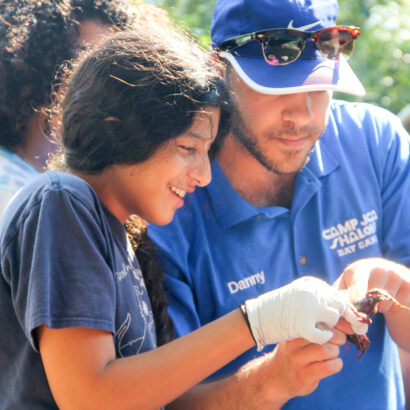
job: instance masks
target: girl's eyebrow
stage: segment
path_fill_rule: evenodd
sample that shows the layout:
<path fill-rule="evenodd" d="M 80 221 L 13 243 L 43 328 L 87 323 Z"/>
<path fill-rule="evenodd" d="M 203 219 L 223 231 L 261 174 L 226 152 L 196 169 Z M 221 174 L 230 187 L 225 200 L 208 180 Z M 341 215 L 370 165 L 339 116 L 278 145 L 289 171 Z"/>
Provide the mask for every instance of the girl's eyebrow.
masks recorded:
<path fill-rule="evenodd" d="M 211 140 L 215 139 L 216 135 L 212 135 L 209 137 L 205 137 L 202 135 L 198 134 L 194 132 L 188 132 L 187 134 L 192 137 L 205 140 Z"/>

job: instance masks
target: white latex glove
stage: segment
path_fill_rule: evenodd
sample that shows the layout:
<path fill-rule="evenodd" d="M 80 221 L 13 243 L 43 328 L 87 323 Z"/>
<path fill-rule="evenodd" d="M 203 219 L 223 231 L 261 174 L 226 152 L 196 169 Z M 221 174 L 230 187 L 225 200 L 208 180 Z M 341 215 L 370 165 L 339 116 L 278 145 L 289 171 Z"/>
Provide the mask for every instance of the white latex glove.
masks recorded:
<path fill-rule="evenodd" d="M 266 345 L 296 338 L 303 338 L 313 343 L 324 344 L 332 338 L 333 334 L 329 329 L 334 327 L 342 316 L 353 326 L 357 328 L 362 335 L 367 329 L 367 325 L 363 325 L 352 311 L 352 306 L 344 293 L 339 292 L 322 280 L 317 278 L 307 276 L 298 279 L 287 285 L 245 302 L 249 323 L 259 351 Z"/>

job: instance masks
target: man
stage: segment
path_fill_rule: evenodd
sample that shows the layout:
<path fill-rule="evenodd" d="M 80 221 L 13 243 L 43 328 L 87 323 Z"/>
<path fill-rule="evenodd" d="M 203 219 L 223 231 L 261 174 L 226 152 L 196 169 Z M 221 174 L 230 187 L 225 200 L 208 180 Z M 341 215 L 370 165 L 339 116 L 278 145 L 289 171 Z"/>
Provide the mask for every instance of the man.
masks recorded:
<path fill-rule="evenodd" d="M 226 79 L 232 92 L 232 130 L 222 144 L 212 168 L 213 180 L 210 185 L 186 197 L 186 206 L 177 213 L 173 223 L 163 228 L 151 226 L 149 233 L 158 246 L 165 273 L 170 305 L 169 310 L 174 321 L 177 335 L 185 334 L 241 304 L 243 300 L 287 283 L 300 276 L 315 275 L 342 289 L 348 289 L 353 301 L 363 297 L 369 288 L 383 288 L 404 305 L 410 306 L 410 181 L 409 138 L 398 118 L 379 108 L 368 105 L 331 100 L 333 90 L 361 96 L 365 91 L 340 52 L 349 52 L 360 33 L 358 28 L 336 27 L 337 3 L 333 0 L 299 2 L 270 0 L 220 0 L 216 5 L 211 28 L 213 45 L 227 65 Z M 229 408 L 341 409 L 345 408 L 404 409 L 404 392 L 397 345 L 410 352 L 410 312 L 383 301 L 368 331 L 371 347 L 359 362 L 354 345 L 337 355 L 344 365 L 327 372 L 317 372 L 319 364 L 328 369 L 335 364 L 335 358 L 323 360 L 323 351 L 298 339 L 275 347 L 274 351 L 252 361 L 267 349 L 258 354 L 254 348 L 214 376 L 231 376 L 197 388 L 200 406 L 207 407 L 207 400 L 214 401 L 208 408 Z M 185 403 L 196 400 L 192 394 Z"/>

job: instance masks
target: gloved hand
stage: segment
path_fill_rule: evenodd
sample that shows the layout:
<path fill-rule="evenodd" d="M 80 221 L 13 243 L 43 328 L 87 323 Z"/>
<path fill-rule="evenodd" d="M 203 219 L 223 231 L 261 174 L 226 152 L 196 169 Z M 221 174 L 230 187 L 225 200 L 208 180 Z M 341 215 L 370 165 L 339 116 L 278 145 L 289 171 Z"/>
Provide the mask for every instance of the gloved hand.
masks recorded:
<path fill-rule="evenodd" d="M 303 338 L 313 343 L 323 344 L 332 338 L 333 334 L 329 329 L 334 327 L 342 316 L 354 326 L 353 330 L 359 334 L 364 334 L 367 330 L 367 325 L 360 322 L 352 310 L 352 306 L 344 293 L 339 292 L 321 279 L 306 276 L 298 279 L 287 285 L 245 302 L 248 319 L 251 330 L 259 352 L 266 345 L 296 338 Z"/>

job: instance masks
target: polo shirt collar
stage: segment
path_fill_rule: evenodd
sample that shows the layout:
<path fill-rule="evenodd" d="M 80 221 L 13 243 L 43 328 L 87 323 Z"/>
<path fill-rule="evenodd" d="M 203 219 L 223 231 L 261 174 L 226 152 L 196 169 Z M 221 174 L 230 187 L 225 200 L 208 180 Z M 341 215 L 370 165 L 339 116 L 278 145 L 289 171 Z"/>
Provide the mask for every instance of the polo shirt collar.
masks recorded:
<path fill-rule="evenodd" d="M 310 159 L 307 165 L 301 172 L 303 172 L 307 169 L 309 169 L 315 177 L 319 178 L 324 177 L 330 174 L 334 171 L 339 167 L 339 162 L 334 156 L 331 152 L 332 151 L 328 148 L 328 144 L 335 144 L 335 141 L 331 141 L 335 136 L 330 136 L 328 132 L 329 128 L 328 126 L 326 130 L 322 136 L 315 144 L 314 150 L 310 155 Z"/>
<path fill-rule="evenodd" d="M 246 201 L 235 191 L 223 172 L 217 160 L 214 160 L 212 167 L 212 182 L 205 188 L 208 193 L 217 219 L 220 225 L 225 229 L 229 228 L 251 218 L 261 215 L 268 217 L 274 217 L 289 211 L 285 208 L 279 207 L 257 208 Z"/>
<path fill-rule="evenodd" d="M 257 216 L 262 216 L 268 218 L 273 218 L 290 213 L 289 209 L 276 206 L 272 207 L 258 208 L 250 204 L 241 197 L 234 189 L 224 174 L 218 161 L 214 160 L 212 166 L 212 182 L 205 188 L 209 195 L 212 206 L 219 224 L 225 229 L 229 228 L 242 222 Z M 322 138 L 316 142 L 314 151 L 310 154 L 310 160 L 307 165 L 300 173 L 307 174 L 311 181 L 312 177 L 319 189 L 320 183 L 319 178 L 324 177 L 328 175 L 338 168 L 339 164 L 331 153 L 322 139 L 326 137 L 325 133 Z"/>

